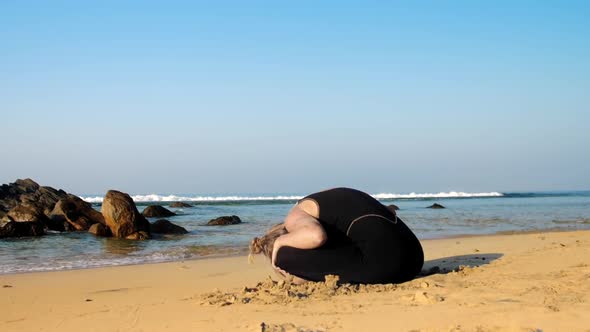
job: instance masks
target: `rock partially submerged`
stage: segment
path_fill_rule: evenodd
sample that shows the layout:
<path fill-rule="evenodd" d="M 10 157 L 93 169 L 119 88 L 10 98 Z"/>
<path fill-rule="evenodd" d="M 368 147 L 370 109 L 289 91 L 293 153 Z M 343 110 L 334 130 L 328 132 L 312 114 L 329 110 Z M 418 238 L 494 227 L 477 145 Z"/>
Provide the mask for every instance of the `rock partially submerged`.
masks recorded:
<path fill-rule="evenodd" d="M 99 212 L 92 208 L 91 204 L 86 202 L 74 195 L 68 195 L 68 197 L 60 199 L 56 204 L 50 216 L 52 222 L 58 225 L 64 222 L 68 223 L 74 230 L 81 231 L 87 230 L 94 224 L 106 224 L 103 215 Z"/>
<path fill-rule="evenodd" d="M 107 192 L 102 204 L 102 212 L 106 224 L 110 229 L 114 237 L 121 238 L 139 240 L 148 239 L 151 237 L 150 232 L 150 224 L 137 209 L 132 199 L 128 194 L 113 190 Z"/>
<path fill-rule="evenodd" d="M 222 216 L 211 220 L 206 224 L 209 225 L 232 225 L 241 223 L 241 219 L 237 216 L 235 215 L 231 215 L 233 216 Z"/>
<path fill-rule="evenodd" d="M 147 207 L 143 210 L 142 214 L 144 217 L 153 218 L 151 217 L 158 218 L 169 217 L 177 215 L 175 213 L 159 205 L 152 205 Z"/>
<path fill-rule="evenodd" d="M 427 207 L 427 208 L 436 209 L 442 209 L 446 208 L 444 206 L 437 203 L 436 203 L 432 204 L 433 205 Z"/>
<path fill-rule="evenodd" d="M 13 183 L 0 186 L 0 238 L 44 235 L 47 229 L 57 231 L 87 231 L 95 235 L 104 237 L 113 236 L 126 239 L 142 240 L 151 238 L 151 227 L 156 233 L 167 234 L 186 234 L 187 230 L 166 220 L 160 220 L 152 225 L 146 219 L 137 209 L 136 205 L 128 194 L 112 190 L 107 193 L 103 201 L 101 213 L 94 209 L 91 204 L 86 202 L 77 196 L 70 194 L 62 190 L 41 186 L 31 179 L 19 180 Z M 149 217 L 168 217 L 176 214 L 161 206 L 151 206 L 144 209 L 144 214 Z M 178 202 L 174 206 L 189 207 L 189 204 Z M 229 217 L 228 223 L 235 223 L 233 217 Z"/>
<path fill-rule="evenodd" d="M 186 229 L 180 226 L 174 224 L 167 220 L 163 219 L 161 219 L 151 224 L 150 229 L 152 233 L 163 234 L 187 234 L 188 232 Z"/>
<path fill-rule="evenodd" d="M 14 208 L 21 203 L 24 204 L 34 206 L 48 217 L 57 201 L 68 196 L 66 192 L 62 190 L 58 190 L 50 187 L 41 186 L 31 179 L 17 179 L 14 183 L 6 184 L 0 186 L 0 211 L 7 212 Z"/>
<path fill-rule="evenodd" d="M 60 199 L 68 197 L 67 192 L 49 187 L 41 186 L 31 179 L 18 179 L 14 183 L 6 184 L 0 186 L 0 217 L 2 221 L 2 229 L 0 237 L 38 236 L 45 234 L 45 229 L 56 229 L 61 231 L 68 230 L 63 223 L 60 225 L 51 221 L 50 216 L 55 205 Z M 10 222 L 16 222 L 16 225 Z"/>
<path fill-rule="evenodd" d="M 113 235 L 112 234 L 109 228 L 105 225 L 98 223 L 94 223 L 88 230 L 88 232 L 96 236 L 101 237 L 110 237 Z"/>
<path fill-rule="evenodd" d="M 4 221 L 0 221 L 0 238 L 11 237 L 41 236 L 45 234 L 45 225 L 41 222 L 26 222 L 8 221 L 2 220 Z"/>
<path fill-rule="evenodd" d="M 174 202 L 169 205 L 169 206 L 173 208 L 188 208 L 193 207 L 193 205 L 183 202 Z"/>
<path fill-rule="evenodd" d="M 397 205 L 393 204 L 389 204 L 388 206 L 387 204 L 387 208 L 391 211 L 395 213 L 395 211 L 399 210 L 399 207 Z"/>

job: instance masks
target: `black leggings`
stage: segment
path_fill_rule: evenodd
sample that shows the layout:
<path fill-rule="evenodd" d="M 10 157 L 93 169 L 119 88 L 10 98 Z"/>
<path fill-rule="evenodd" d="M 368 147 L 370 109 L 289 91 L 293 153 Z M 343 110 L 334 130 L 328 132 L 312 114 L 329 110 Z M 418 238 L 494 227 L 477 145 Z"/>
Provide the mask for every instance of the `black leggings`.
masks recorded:
<path fill-rule="evenodd" d="M 421 269 L 423 262 L 423 254 L 420 244 L 408 227 L 398 218 L 396 224 L 376 216 L 370 216 L 357 221 L 351 226 L 348 236 L 351 242 L 323 246 L 316 249 L 301 249 L 290 247 L 281 247 L 277 253 L 275 264 L 280 268 L 300 278 L 313 281 L 323 281 L 328 274 L 338 275 L 341 283 L 378 283 L 401 282 L 412 279 Z"/>

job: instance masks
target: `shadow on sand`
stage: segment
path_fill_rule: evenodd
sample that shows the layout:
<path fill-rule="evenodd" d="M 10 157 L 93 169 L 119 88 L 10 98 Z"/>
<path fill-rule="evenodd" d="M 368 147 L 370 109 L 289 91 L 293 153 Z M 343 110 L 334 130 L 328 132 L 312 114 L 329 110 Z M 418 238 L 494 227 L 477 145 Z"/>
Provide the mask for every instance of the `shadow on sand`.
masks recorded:
<path fill-rule="evenodd" d="M 426 261 L 425 262 L 421 272 L 418 276 L 426 276 L 434 274 L 446 274 L 458 270 L 460 266 L 477 267 L 487 264 L 503 256 L 503 254 L 497 253 L 480 253 L 478 254 L 464 255 L 445 257 L 437 259 Z"/>

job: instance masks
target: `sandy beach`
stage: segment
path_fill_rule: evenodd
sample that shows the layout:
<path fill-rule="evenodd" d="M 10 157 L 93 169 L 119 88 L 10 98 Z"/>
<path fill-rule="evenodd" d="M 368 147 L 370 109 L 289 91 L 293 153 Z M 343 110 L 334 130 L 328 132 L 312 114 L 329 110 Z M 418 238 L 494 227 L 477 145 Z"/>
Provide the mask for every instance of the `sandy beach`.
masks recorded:
<path fill-rule="evenodd" d="M 0 331 L 296 331 L 590 331 L 590 231 L 572 231 L 454 238 L 423 241 L 426 258 L 423 276 L 404 284 L 363 287 L 321 283 L 297 286 L 268 279 L 272 272 L 262 257 L 257 257 L 255 264 L 249 265 L 245 256 L 155 264 L 54 272 L 0 275 Z"/>

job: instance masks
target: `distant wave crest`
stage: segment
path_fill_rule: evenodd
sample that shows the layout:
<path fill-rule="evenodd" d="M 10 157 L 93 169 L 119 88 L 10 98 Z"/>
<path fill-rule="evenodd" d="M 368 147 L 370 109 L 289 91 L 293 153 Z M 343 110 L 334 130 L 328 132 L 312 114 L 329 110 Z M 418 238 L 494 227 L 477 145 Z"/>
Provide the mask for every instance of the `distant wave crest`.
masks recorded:
<path fill-rule="evenodd" d="M 305 196 L 293 195 L 265 196 L 188 196 L 166 195 L 151 194 L 147 195 L 134 195 L 132 197 L 135 202 L 173 202 L 177 201 L 188 202 L 227 202 L 236 201 L 291 201 L 303 198 Z M 412 193 L 408 194 L 382 193 L 371 195 L 379 200 L 389 199 L 413 199 L 436 198 L 459 198 L 482 197 L 501 197 L 505 195 L 498 192 L 474 193 L 458 192 L 453 191 L 449 192 L 429 193 Z M 84 200 L 91 203 L 101 203 L 104 197 L 98 196 L 92 197 L 80 197 Z"/>
<path fill-rule="evenodd" d="M 505 195 L 499 192 L 492 192 L 472 193 L 449 191 L 451 192 L 427 193 L 417 193 L 403 194 L 381 193 L 372 196 L 378 199 L 412 199 L 435 198 L 460 198 L 483 197 L 501 197 Z"/>
<path fill-rule="evenodd" d="M 135 202 L 174 202 L 178 201 L 185 202 L 212 202 L 235 201 L 278 201 L 285 200 L 285 201 L 301 199 L 304 196 L 194 196 L 190 197 L 188 196 L 166 195 L 148 194 L 150 195 L 135 195 L 131 196 Z M 103 201 L 103 197 L 95 196 L 97 197 L 81 197 L 84 201 L 92 203 L 99 203 Z"/>

